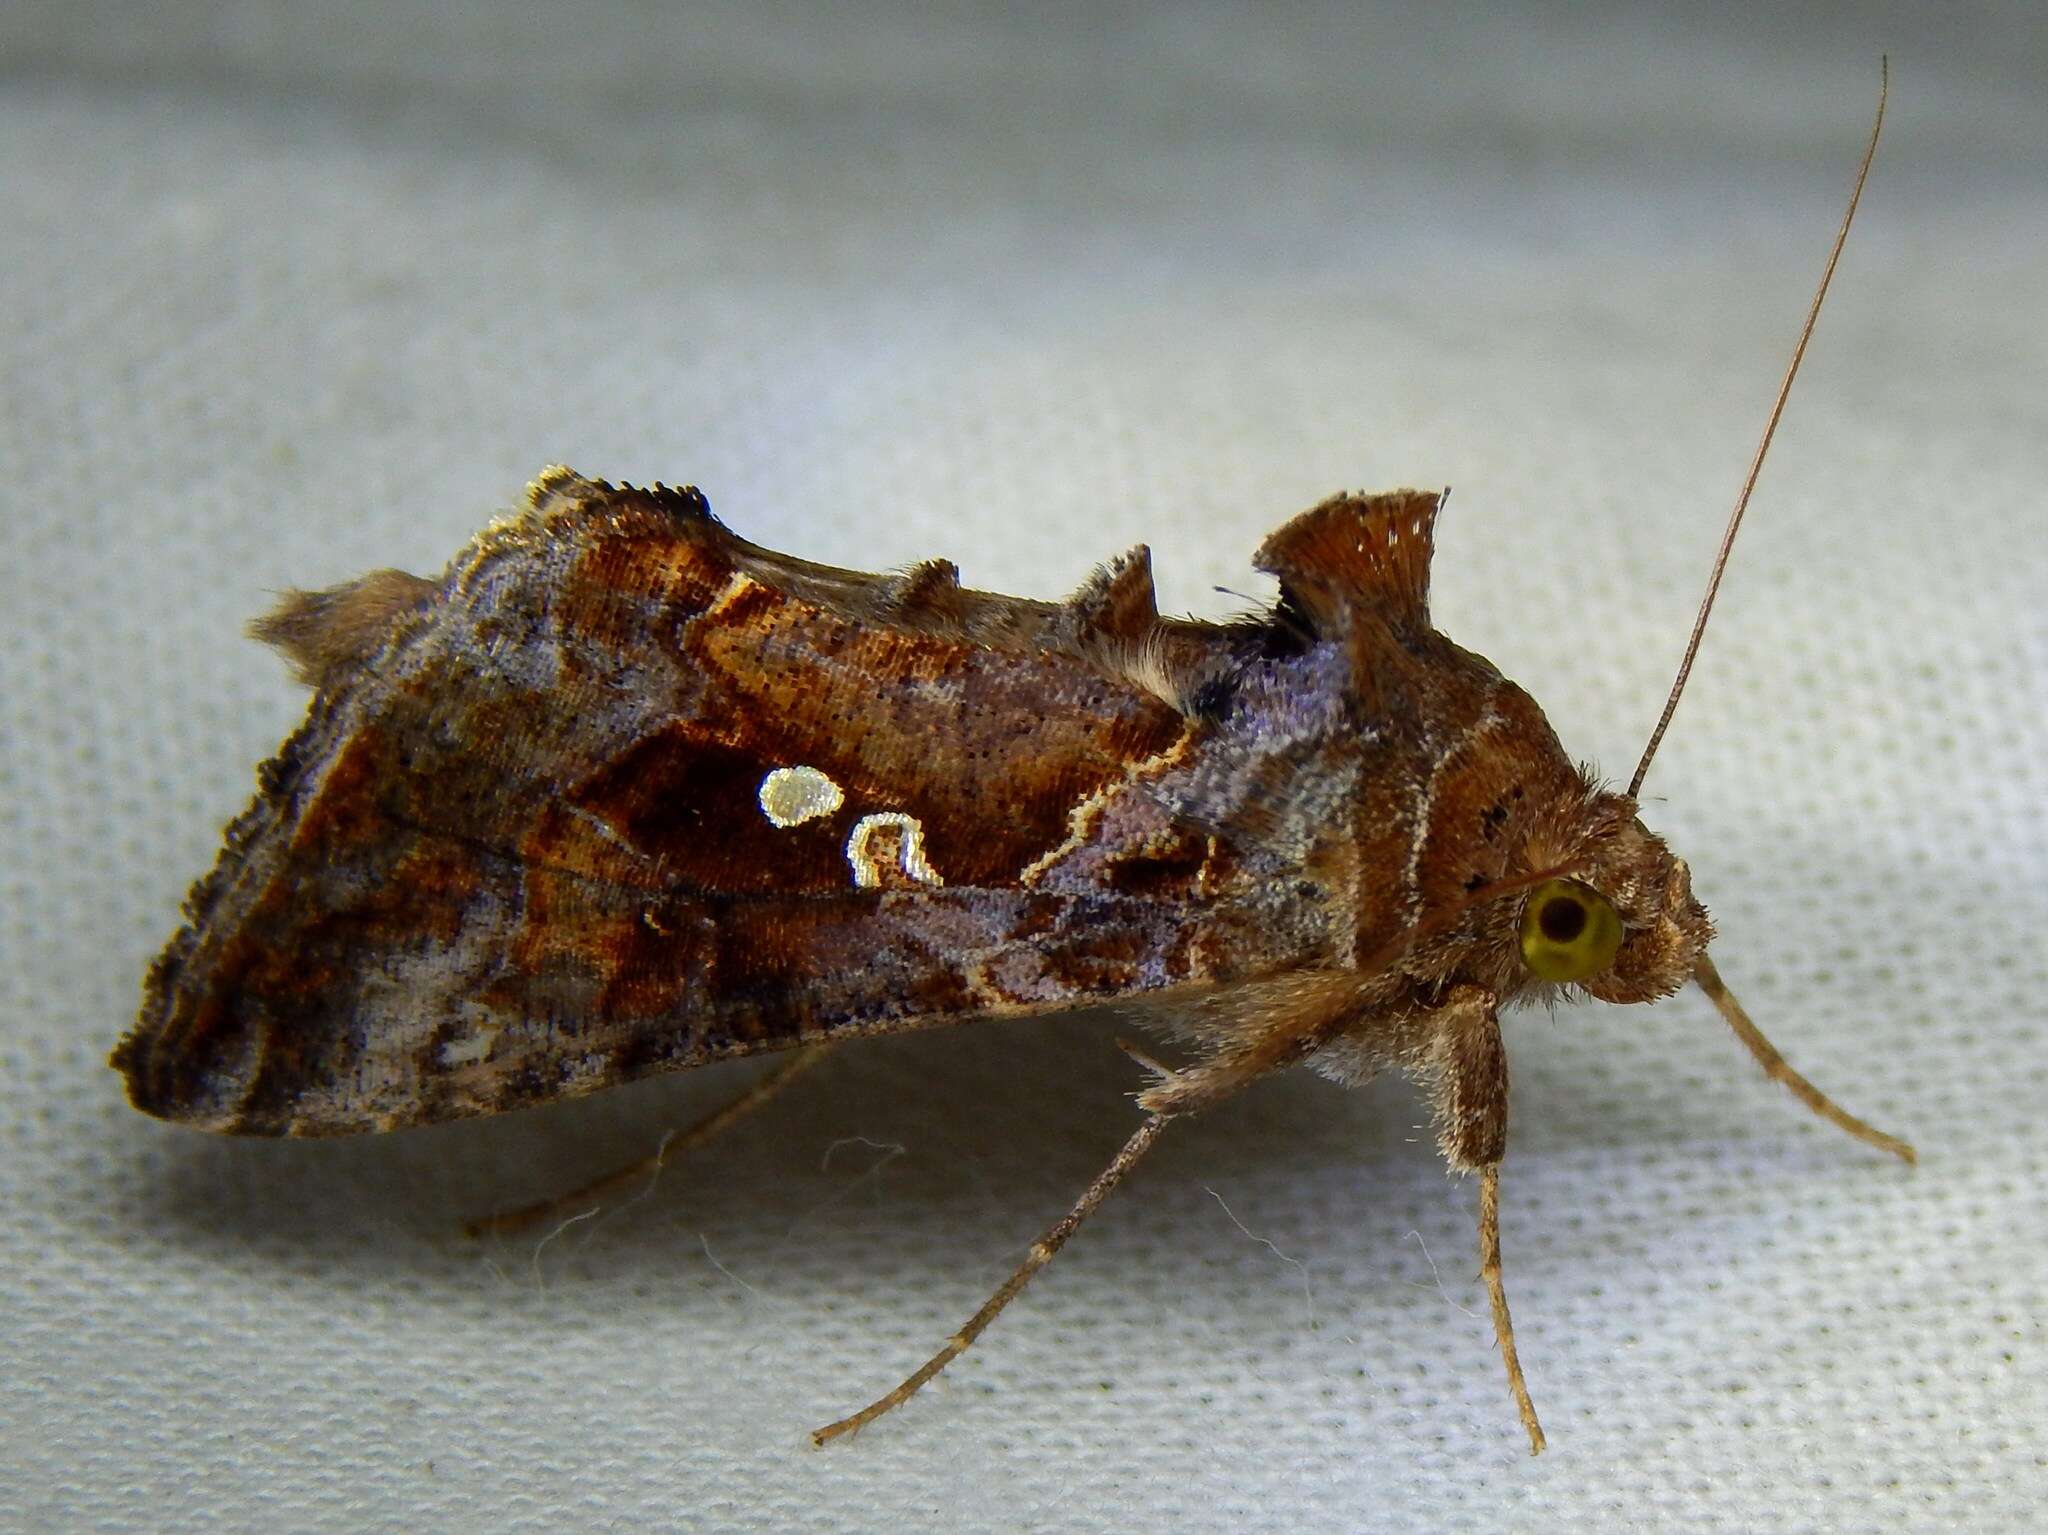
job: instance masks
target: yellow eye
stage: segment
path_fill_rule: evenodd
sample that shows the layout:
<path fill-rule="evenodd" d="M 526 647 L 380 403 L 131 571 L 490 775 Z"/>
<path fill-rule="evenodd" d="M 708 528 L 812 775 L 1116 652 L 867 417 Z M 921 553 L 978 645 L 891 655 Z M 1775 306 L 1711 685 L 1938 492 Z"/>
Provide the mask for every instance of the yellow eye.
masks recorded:
<path fill-rule="evenodd" d="M 1612 905 L 1596 891 L 1575 880 L 1553 879 L 1538 887 L 1525 905 L 1520 936 L 1522 954 L 1531 971 L 1542 980 L 1571 983 L 1598 973 L 1611 964 L 1623 940 L 1622 924 Z"/>

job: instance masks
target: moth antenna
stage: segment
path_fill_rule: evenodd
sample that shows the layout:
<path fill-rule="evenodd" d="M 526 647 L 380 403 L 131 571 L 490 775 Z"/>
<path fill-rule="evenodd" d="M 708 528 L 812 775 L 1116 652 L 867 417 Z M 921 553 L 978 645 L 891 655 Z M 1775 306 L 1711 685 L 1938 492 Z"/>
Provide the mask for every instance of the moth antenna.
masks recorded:
<path fill-rule="evenodd" d="M 1284 604 L 1267 602 L 1231 587 L 1216 585 L 1211 588 L 1216 592 L 1238 598 L 1248 604 L 1255 614 L 1286 629 L 1303 646 L 1312 646 L 1318 637 L 1310 628 L 1288 612 Z"/>
<path fill-rule="evenodd" d="M 1723 534 L 1702 601 L 1671 690 L 1629 784 L 1628 798 L 1637 799 L 1651 762 L 1672 719 L 1700 645 L 1741 522 L 1803 358 L 1863 192 L 1878 143 L 1888 92 L 1888 55 L 1881 58 L 1880 96 L 1876 116 L 1851 195 L 1793 354 L 1779 388 L 1765 428 Z"/>

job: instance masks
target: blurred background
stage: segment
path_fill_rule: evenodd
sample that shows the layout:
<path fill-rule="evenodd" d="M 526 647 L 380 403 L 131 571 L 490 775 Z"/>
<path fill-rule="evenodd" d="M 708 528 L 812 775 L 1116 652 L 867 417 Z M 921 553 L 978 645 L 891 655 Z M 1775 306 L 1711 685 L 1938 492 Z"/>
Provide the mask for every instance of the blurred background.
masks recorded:
<path fill-rule="evenodd" d="M 9 1528 L 1460 1528 L 2023 1529 L 2048 1493 L 2042 1016 L 2048 631 L 2048 29 L 2037 6 L 1222 5 L 14 4 L 0 18 L 0 483 L 11 551 L 0 567 L 0 1273 L 0 1522 Z M 1336 489 L 1454 485 L 1434 579 L 1438 623 L 1532 689 L 1569 747 L 1625 777 L 1661 701 L 1716 540 L 1847 195 L 1889 52 L 1893 106 L 1868 195 L 1645 813 L 1691 859 L 1729 981 L 1790 1056 L 1850 1107 L 1922 1144 L 1911 1174 L 1832 1134 L 1760 1079 L 1699 998 L 1512 1022 L 1517 1111 L 1505 1191 L 1509 1290 L 1551 1453 L 1525 1458 L 1474 1273 L 1471 1187 L 1444 1180 L 1408 1089 L 1284 1079 L 1184 1130 L 939 1386 L 853 1443 L 812 1453 L 802 1432 L 871 1398 L 954 1328 L 1128 1132 L 1135 1075 L 1101 1018 L 992 1025 L 850 1051 L 632 1208 L 518 1242 L 464 1243 L 459 1218 L 568 1186 L 735 1092 L 743 1065 L 504 1120 L 328 1146 L 213 1143 L 133 1115 L 103 1063 L 178 906 L 302 699 L 239 627 L 277 591 L 395 564 L 432 574 L 546 462 L 621 480 L 695 482 L 746 538 L 863 569 L 948 555 L 971 585 L 1054 597 L 1131 543 L 1152 544 L 1163 607 L 1220 616 L 1267 592 L 1248 555 L 1282 519 Z"/>

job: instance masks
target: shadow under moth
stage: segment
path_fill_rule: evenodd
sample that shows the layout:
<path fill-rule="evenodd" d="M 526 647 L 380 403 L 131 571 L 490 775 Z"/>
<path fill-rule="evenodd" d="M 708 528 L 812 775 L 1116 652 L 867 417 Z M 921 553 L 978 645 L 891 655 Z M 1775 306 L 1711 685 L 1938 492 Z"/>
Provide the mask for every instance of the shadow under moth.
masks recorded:
<path fill-rule="evenodd" d="M 984 1307 L 899 1387 L 814 1437 L 846 1434 L 901 1403 L 967 1347 L 1174 1122 L 1281 1068 L 1303 1063 L 1347 1083 L 1393 1068 L 1424 1083 L 1447 1163 L 1479 1177 L 1480 1265 L 1513 1395 L 1533 1450 L 1544 1442 L 1518 1359 L 1502 1279 L 1497 1203 L 1510 1100 L 1499 1018 L 1509 1005 L 1563 994 L 1644 1003 L 1696 981 L 1769 1074 L 1842 1129 L 1911 1161 L 1911 1148 L 1846 1114 L 1789 1067 L 1736 1004 L 1706 953 L 1713 931 L 1682 861 L 1638 818 L 1640 786 L 1686 681 L 1733 539 L 1855 211 L 1878 139 L 1875 127 L 1825 273 L 1722 544 L 1676 683 L 1626 792 L 1606 790 L 1573 764 L 1530 695 L 1434 629 L 1426 601 L 1439 494 L 1337 495 L 1278 529 L 1256 554 L 1280 596 L 1261 614 L 1223 624 L 1159 616 L 1144 547 L 1108 564 L 1063 604 L 967 590 L 944 559 L 885 576 L 841 571 L 760 549 L 725 530 L 696 489 L 616 487 L 552 467 L 435 581 L 387 570 L 326 591 L 293 593 L 253 631 L 283 651 L 315 693 L 307 720 L 275 756 L 147 981 L 140 1021 L 112 1056 L 137 1108 L 214 1132 L 336 1136 L 508 1111 L 732 1057 L 787 1051 L 779 1068 L 678 1143 L 705 1140 L 842 1042 L 881 1033 L 1109 1004 L 1179 1044 L 1179 1065 L 1126 1045 L 1150 1076 L 1136 1133 Z M 645 1166 L 486 1224 L 507 1228 L 600 1194 Z"/>

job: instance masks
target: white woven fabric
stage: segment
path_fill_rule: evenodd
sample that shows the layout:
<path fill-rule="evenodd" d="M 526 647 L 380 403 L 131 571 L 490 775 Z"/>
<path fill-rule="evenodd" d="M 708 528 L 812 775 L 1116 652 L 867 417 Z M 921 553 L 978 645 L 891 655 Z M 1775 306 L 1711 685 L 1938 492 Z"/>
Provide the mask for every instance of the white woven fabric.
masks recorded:
<path fill-rule="evenodd" d="M 2048 47 L 2027 9 L 1656 19 L 1637 12 L 1171 8 L 1039 20 L 905 4 L 763 19 L 752 9 L 64 4 L 13 4 L 0 39 L 4 687 L 0 685 L 0 1525 L 13 1529 L 2023 1530 L 2048 1498 L 2044 919 L 2048 919 L 2048 415 Z M 548 1236 L 470 1245 L 456 1223 L 634 1156 L 747 1078 L 736 1066 L 500 1121 L 328 1145 L 212 1141 L 134 1115 L 104 1063 L 183 893 L 302 699 L 238 627 L 274 590 L 394 564 L 432 572 L 542 464 L 701 484 L 735 530 L 804 556 L 873 569 L 948 554 L 971 584 L 1055 596 L 1130 543 L 1152 544 L 1165 606 L 1222 614 L 1269 527 L 1335 488 L 1455 484 L 1434 583 L 1440 623 L 1533 689 L 1568 744 L 1625 777 L 1663 694 L 1716 537 L 1846 192 L 1888 47 L 1896 81 L 1888 140 L 1695 679 L 1648 788 L 1721 926 L 1721 969 L 1791 1058 L 1850 1107 L 1920 1143 L 1912 1172 L 1823 1126 L 1759 1076 L 1701 998 L 1510 1021 L 1516 1100 L 1505 1191 L 1508 1283 L 1551 1453 L 1525 1455 L 1476 1279 L 1472 1186 L 1446 1181 L 1399 1083 L 1348 1093 L 1298 1073 L 1180 1130 L 971 1353 L 900 1414 L 822 1453 L 802 1435 L 891 1384 L 962 1320 L 1130 1130 L 1133 1071 L 1101 1019 L 1000 1024 L 849 1050 L 639 1202 Z"/>

